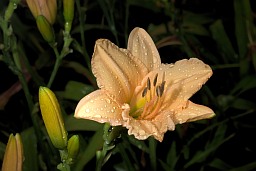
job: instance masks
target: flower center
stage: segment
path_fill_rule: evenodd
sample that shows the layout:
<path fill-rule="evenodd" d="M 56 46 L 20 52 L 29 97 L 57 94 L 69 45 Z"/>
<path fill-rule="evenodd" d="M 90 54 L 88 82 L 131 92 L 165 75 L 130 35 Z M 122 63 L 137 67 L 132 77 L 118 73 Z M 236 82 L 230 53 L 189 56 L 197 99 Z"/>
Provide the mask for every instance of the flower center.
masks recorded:
<path fill-rule="evenodd" d="M 155 117 L 161 106 L 162 102 L 162 97 L 164 92 L 166 80 L 165 82 L 165 74 L 164 72 L 162 78 L 161 82 L 158 83 L 158 74 L 156 74 L 152 82 L 148 76 L 147 80 L 146 85 L 144 89 L 142 89 L 142 91 L 134 106 L 131 108 L 130 115 L 135 118 L 142 119 L 151 119 Z"/>

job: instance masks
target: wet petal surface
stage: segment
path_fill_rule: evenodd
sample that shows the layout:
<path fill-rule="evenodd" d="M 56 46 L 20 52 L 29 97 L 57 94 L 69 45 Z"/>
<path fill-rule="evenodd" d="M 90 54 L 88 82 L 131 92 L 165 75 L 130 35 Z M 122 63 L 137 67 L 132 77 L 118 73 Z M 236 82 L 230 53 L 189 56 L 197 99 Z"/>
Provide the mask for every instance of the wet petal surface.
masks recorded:
<path fill-rule="evenodd" d="M 78 118 L 93 120 L 102 123 L 109 122 L 112 126 L 121 125 L 122 123 L 122 115 L 121 117 L 122 110 L 120 105 L 115 101 L 103 90 L 96 90 L 79 101 L 75 111 L 75 117 Z"/>

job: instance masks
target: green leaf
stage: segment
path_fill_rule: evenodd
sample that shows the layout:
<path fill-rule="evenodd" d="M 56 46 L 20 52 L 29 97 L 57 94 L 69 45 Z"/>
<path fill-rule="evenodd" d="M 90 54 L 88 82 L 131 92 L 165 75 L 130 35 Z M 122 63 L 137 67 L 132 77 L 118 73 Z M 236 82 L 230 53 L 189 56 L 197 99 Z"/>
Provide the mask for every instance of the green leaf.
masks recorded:
<path fill-rule="evenodd" d="M 74 81 L 69 81 L 66 86 L 65 88 L 64 95 L 63 93 L 64 98 L 72 100 L 78 101 L 86 95 L 92 92 L 95 89 L 90 85 L 84 84 L 80 82 Z"/>
<path fill-rule="evenodd" d="M 74 166 L 74 169 L 71 170 L 78 171 L 82 171 L 85 166 L 91 159 L 95 157 L 97 151 L 101 149 L 104 142 L 103 139 L 103 126 L 102 128 L 95 132 L 95 133 L 91 139 L 90 140 L 88 145 L 81 155 L 78 157 L 77 161 Z"/>
<path fill-rule="evenodd" d="M 169 170 L 174 170 L 174 168 L 178 159 L 176 149 L 176 141 L 173 141 L 171 145 L 171 149 L 170 147 L 168 154 L 167 155 L 166 163 L 172 168 Z"/>
<path fill-rule="evenodd" d="M 210 166 L 217 169 L 221 171 L 228 171 L 226 170 L 231 169 L 231 166 L 226 163 L 222 160 L 218 158 L 216 158 L 212 161 L 211 162 L 210 164 L 209 162 L 209 166 Z"/>
<path fill-rule="evenodd" d="M 235 95 L 239 95 L 244 92 L 254 88 L 256 88 L 256 78 L 253 74 L 253 76 L 247 76 L 242 78 L 231 91 L 230 94 Z"/>
<path fill-rule="evenodd" d="M 208 16 L 208 15 L 201 14 L 197 14 L 189 11 L 185 11 L 184 9 L 183 14 L 183 20 L 186 24 L 186 22 L 190 22 L 195 24 L 200 25 L 211 23 L 213 20 L 213 18 Z"/>
<path fill-rule="evenodd" d="M 209 33 L 207 29 L 201 25 L 196 24 L 196 23 L 189 22 L 185 22 L 182 24 L 182 28 L 183 28 L 185 32 L 197 35 L 204 36 L 209 36 Z"/>
<path fill-rule="evenodd" d="M 4 143 L 0 142 L 0 160 L 2 160 L 3 159 L 6 147 L 6 145 Z"/>
<path fill-rule="evenodd" d="M 254 109 L 256 108 L 256 104 L 253 102 L 242 98 L 238 98 L 234 96 L 230 95 L 219 95 L 218 98 L 219 105 L 223 107 L 224 111 L 225 110 L 231 107 L 235 109 L 246 110 Z"/>
<path fill-rule="evenodd" d="M 102 124 L 99 123 L 91 120 L 83 119 L 77 119 L 72 115 L 67 115 L 69 116 L 65 117 L 65 127 L 67 131 L 96 131 L 102 128 Z"/>
<path fill-rule="evenodd" d="M 90 70 L 85 67 L 80 63 L 72 61 L 63 61 L 63 66 L 69 68 L 73 69 L 76 72 L 80 74 L 81 74 L 87 78 L 90 82 L 91 84 L 96 86 L 96 81 L 94 77 L 91 72 Z"/>
<path fill-rule="evenodd" d="M 149 153 L 149 149 L 145 143 L 144 141 L 141 141 L 137 139 L 133 136 L 128 136 L 128 138 L 131 144 L 132 144 L 138 148 L 139 149 L 147 153 Z"/>
<path fill-rule="evenodd" d="M 234 62 L 236 58 L 236 52 L 235 52 L 228 36 L 229 35 L 227 35 L 222 22 L 221 20 L 217 20 L 217 21 L 213 23 L 210 27 L 210 30 L 213 38 L 216 42 L 218 46 L 218 47 L 224 54 L 223 60 L 224 58 L 224 61 L 227 57 L 228 61 L 225 62 Z"/>
<path fill-rule="evenodd" d="M 160 159 L 159 160 L 159 161 L 162 167 L 165 171 L 172 171 L 173 169 L 167 164 Z"/>
<path fill-rule="evenodd" d="M 37 141 L 34 130 L 32 127 L 27 129 L 22 132 L 21 133 L 21 138 L 22 140 L 24 153 L 25 159 L 23 163 L 23 171 L 37 171 L 38 169 L 38 158 L 37 145 Z"/>
<path fill-rule="evenodd" d="M 249 19 L 251 14 L 250 9 L 250 4 L 249 0 L 234 0 L 234 4 L 235 20 L 235 31 L 237 42 L 239 53 L 240 59 L 245 58 L 247 52 L 249 40 L 248 41 L 247 30 L 247 23 Z"/>
<path fill-rule="evenodd" d="M 205 147 L 206 149 L 210 148 L 213 144 L 216 144 L 222 141 L 224 140 L 222 139 L 225 139 L 226 132 L 227 128 L 227 124 L 222 124 L 218 126 L 216 132 L 215 130 L 214 138 L 210 141 L 209 142 Z"/>
<path fill-rule="evenodd" d="M 192 165 L 196 163 L 198 163 L 202 162 L 211 154 L 217 150 L 220 146 L 221 145 L 232 138 L 235 135 L 233 134 L 232 134 L 223 140 L 217 143 L 213 144 L 209 147 L 206 149 L 202 151 L 198 151 L 194 156 L 193 158 L 188 161 L 190 162 L 187 162 L 184 166 L 185 170 L 186 169 Z"/>
<path fill-rule="evenodd" d="M 232 169 L 228 170 L 231 171 L 248 171 L 255 170 L 256 168 L 256 162 L 253 162 L 249 163 L 243 166 Z"/>

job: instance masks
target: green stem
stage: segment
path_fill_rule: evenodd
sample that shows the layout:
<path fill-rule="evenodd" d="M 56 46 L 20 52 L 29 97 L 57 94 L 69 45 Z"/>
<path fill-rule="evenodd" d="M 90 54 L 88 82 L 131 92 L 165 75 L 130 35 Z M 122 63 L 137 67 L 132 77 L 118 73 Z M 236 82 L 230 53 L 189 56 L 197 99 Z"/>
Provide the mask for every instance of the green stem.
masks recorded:
<path fill-rule="evenodd" d="M 102 151 L 101 151 L 98 159 L 96 165 L 96 169 L 94 170 L 99 171 L 101 171 L 102 166 L 106 155 L 107 153 L 107 148 L 108 144 L 105 143 L 107 142 L 104 142 Z"/>
<path fill-rule="evenodd" d="M 101 168 L 106 161 L 105 162 L 105 158 L 107 154 L 107 152 L 111 150 L 115 147 L 114 140 L 119 137 L 120 133 L 121 132 L 123 128 L 119 126 L 113 127 L 108 123 L 105 123 L 103 130 L 103 137 L 104 141 L 103 148 L 101 152 L 99 152 L 99 157 L 96 164 L 96 171 L 100 171 L 101 169 Z"/>
<path fill-rule="evenodd" d="M 156 171 L 157 166 L 157 162 L 155 161 L 157 161 L 156 156 L 156 147 L 157 143 L 155 139 L 152 137 L 150 137 L 149 140 L 149 153 L 151 168 L 152 171 Z"/>
<path fill-rule="evenodd" d="M 59 53 L 56 46 L 52 46 L 53 49 L 56 57 L 56 62 L 55 60 L 54 68 L 51 74 L 49 81 L 47 85 L 48 88 L 50 88 L 56 76 L 57 72 L 62 60 L 60 57 Z"/>
<path fill-rule="evenodd" d="M 12 46 L 11 48 L 13 56 L 14 62 L 18 71 L 16 73 L 19 79 L 26 98 L 27 104 L 28 102 L 29 111 L 33 126 L 35 130 L 35 131 L 40 143 L 41 143 L 42 134 L 41 131 L 40 126 L 38 121 L 38 117 L 39 116 L 35 115 L 34 108 L 36 107 L 34 103 L 33 102 L 31 95 L 29 91 L 28 85 L 26 80 L 22 72 L 22 69 L 20 59 L 19 57 L 17 44 L 16 39 L 13 35 L 12 38 Z M 42 143 L 41 146 L 43 146 Z"/>
<path fill-rule="evenodd" d="M 52 47 L 56 57 L 56 59 L 53 71 L 52 72 L 48 83 L 47 86 L 49 88 L 51 87 L 54 80 L 56 76 L 58 70 L 63 58 L 71 52 L 69 48 L 70 45 L 73 40 L 70 35 L 68 30 L 65 30 L 64 33 L 64 43 L 63 47 L 61 51 L 61 53 L 59 53 L 57 47 L 55 43 L 54 44 L 50 44 L 51 48 Z M 68 29 L 70 29 L 69 27 Z"/>
<path fill-rule="evenodd" d="M 84 57 L 88 68 L 90 69 L 91 67 L 90 62 L 90 58 L 87 52 L 86 51 L 85 37 L 84 30 L 84 14 L 82 12 L 80 2 L 79 0 L 76 0 L 76 4 L 79 16 L 79 22 L 80 24 L 79 25 L 81 38 L 82 48 L 83 46 L 82 51 L 82 53 Z"/>
<path fill-rule="evenodd" d="M 59 170 L 64 171 L 70 171 L 70 166 L 68 162 L 69 162 L 68 159 L 68 153 L 67 149 L 63 149 L 65 150 L 59 150 L 60 155 L 62 163 L 60 163 L 57 167 Z"/>

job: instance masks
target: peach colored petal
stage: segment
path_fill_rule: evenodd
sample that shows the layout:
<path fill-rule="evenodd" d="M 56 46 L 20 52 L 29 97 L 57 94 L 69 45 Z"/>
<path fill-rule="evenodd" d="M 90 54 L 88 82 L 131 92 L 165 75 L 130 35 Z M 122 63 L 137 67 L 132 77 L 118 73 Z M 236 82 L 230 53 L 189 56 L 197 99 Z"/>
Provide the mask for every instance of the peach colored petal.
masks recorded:
<path fill-rule="evenodd" d="M 161 60 L 157 49 L 153 41 L 146 31 L 143 29 L 137 27 L 132 30 L 129 36 L 127 49 L 130 50 L 133 55 L 138 58 L 144 63 L 148 70 L 148 72 L 149 72 L 159 67 L 161 63 Z"/>
<path fill-rule="evenodd" d="M 129 101 L 136 86 L 142 79 L 147 73 L 147 69 L 142 62 L 133 56 L 125 49 L 121 49 L 119 48 L 108 40 L 104 39 L 100 39 L 96 41 L 95 49 L 92 60 L 92 70 L 97 79 L 97 81 L 99 88 L 107 90 L 109 93 L 114 95 L 120 103 L 128 102 Z"/>
<path fill-rule="evenodd" d="M 122 123 L 122 117 L 121 115 L 122 111 L 121 107 L 118 102 L 114 101 L 106 92 L 105 90 L 96 90 L 83 98 L 80 100 L 75 110 L 75 115 L 73 115 L 77 118 L 87 119 L 96 121 L 102 123 L 108 122 L 113 126 L 121 125 Z"/>
<path fill-rule="evenodd" d="M 130 135 L 134 135 L 137 139 L 141 140 L 145 140 L 146 139 L 150 136 L 152 136 L 156 139 L 161 142 L 163 140 L 164 134 L 167 130 L 174 130 L 175 128 L 174 122 L 173 122 L 170 114 L 166 112 L 162 113 L 153 119 L 151 120 L 135 119 L 129 115 L 130 109 L 129 105 L 127 104 L 126 104 L 122 106 L 123 110 L 122 116 L 124 121 L 123 126 L 125 126 L 128 130 L 128 134 Z"/>
<path fill-rule="evenodd" d="M 175 124 L 181 124 L 187 122 L 195 121 L 203 119 L 207 119 L 211 118 L 215 116 L 214 112 L 209 108 L 205 106 L 193 103 L 194 102 L 188 101 L 186 106 L 185 108 L 175 112 L 178 112 L 173 115 L 173 119 Z"/>
<path fill-rule="evenodd" d="M 157 73 L 158 75 L 158 84 L 164 80 L 166 81 L 164 90 L 163 95 L 163 100 L 162 111 L 166 108 L 179 108 L 183 107 L 188 99 L 201 88 L 204 83 L 209 79 L 212 74 L 211 68 L 200 60 L 196 58 L 190 58 L 189 60 L 185 59 L 178 61 L 174 64 L 162 64 L 160 68 L 153 71 L 146 76 L 142 81 L 141 85 L 146 85 L 146 78 L 150 78 L 152 81 Z"/>

